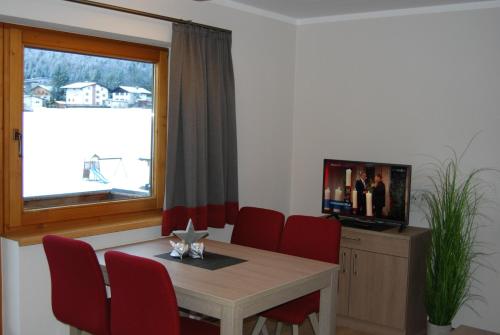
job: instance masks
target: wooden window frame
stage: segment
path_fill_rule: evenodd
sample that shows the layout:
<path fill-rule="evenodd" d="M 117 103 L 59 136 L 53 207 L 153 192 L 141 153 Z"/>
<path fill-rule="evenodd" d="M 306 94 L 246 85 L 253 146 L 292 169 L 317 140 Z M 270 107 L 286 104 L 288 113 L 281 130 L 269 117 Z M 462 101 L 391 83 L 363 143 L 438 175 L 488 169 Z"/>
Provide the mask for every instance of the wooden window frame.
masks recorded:
<path fill-rule="evenodd" d="M 3 214 L 4 212 L 4 207 L 5 199 L 3 191 L 4 189 L 5 172 L 4 167 L 4 149 L 4 140 L 3 136 L 4 130 L 4 71 L 4 24 L 0 22 L 0 195 L 3 197 L 0 200 L 0 234 L 3 234 L 4 232 L 5 219 Z"/>
<path fill-rule="evenodd" d="M 82 227 L 111 222 L 123 225 L 117 218 L 136 217 L 143 214 L 147 217 L 154 217 L 157 225 L 163 207 L 165 182 L 168 64 L 168 49 L 151 46 L 57 31 L 0 23 L 0 60 L 4 65 L 4 72 L 0 71 L 0 106 L 3 116 L 0 120 L 2 139 L 0 143 L 0 176 L 0 190 L 3 198 L 0 208 L 3 223 L 0 228 L 0 233 L 13 236 L 55 229 L 70 229 L 74 227 Z M 24 47 L 29 47 L 99 56 L 110 57 L 135 61 L 146 61 L 154 64 L 155 73 L 154 84 L 154 123 L 151 196 L 146 198 L 121 200 L 99 203 L 83 204 L 25 211 L 23 207 L 22 184 L 22 159 L 18 157 L 18 143 L 13 138 L 14 129 L 22 129 L 23 91 L 24 78 L 23 73 L 24 64 L 23 55 Z"/>

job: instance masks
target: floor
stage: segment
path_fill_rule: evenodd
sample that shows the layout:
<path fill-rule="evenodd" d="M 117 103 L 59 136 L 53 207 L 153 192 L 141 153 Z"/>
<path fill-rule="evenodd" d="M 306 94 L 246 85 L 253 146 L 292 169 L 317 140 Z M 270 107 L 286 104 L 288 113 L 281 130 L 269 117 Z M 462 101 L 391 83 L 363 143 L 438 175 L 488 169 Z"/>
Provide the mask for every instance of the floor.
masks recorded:
<path fill-rule="evenodd" d="M 337 329 L 337 335 L 371 335 L 366 333 L 355 331 L 347 328 L 339 327 Z M 251 318 L 246 320 L 245 319 L 244 328 L 244 335 L 250 335 L 252 331 L 254 325 L 256 321 L 256 318 Z M 306 321 L 300 326 L 299 333 L 301 335 L 314 335 L 311 327 L 308 321 Z M 269 335 L 274 335 L 275 324 L 272 320 L 265 323 L 268 327 Z M 284 326 L 281 335 L 292 335 L 291 326 Z"/>
<path fill-rule="evenodd" d="M 245 320 L 244 324 L 243 335 L 251 335 L 254 326 L 257 319 L 258 318 L 254 317 Z M 342 327 L 337 327 L 337 331 L 336 335 L 370 335 L 370 334 L 357 331 Z M 307 320 L 299 329 L 299 335 L 314 335 L 311 326 Z M 269 335 L 274 335 L 274 332 L 276 323 L 271 320 L 267 320 L 266 324 L 268 328 Z M 281 335 L 292 335 L 291 326 L 283 326 Z M 84 331 L 82 335 L 91 335 L 85 332 Z"/>

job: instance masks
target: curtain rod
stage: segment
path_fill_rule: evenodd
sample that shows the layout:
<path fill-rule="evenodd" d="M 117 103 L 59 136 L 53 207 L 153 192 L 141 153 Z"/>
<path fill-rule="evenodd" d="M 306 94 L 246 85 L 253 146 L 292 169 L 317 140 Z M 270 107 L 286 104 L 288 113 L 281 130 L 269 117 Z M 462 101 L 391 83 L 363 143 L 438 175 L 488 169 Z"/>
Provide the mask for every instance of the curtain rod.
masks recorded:
<path fill-rule="evenodd" d="M 135 15 L 151 18 L 159 20 L 182 24 L 190 24 L 202 27 L 207 29 L 224 32 L 231 33 L 231 30 L 229 30 L 213 26 L 198 23 L 192 22 L 194 21 L 180 19 L 147 12 L 114 5 L 88 0 L 63 0 L 63 1 L 75 3 L 89 6 L 96 7 L 119 12 Z"/>

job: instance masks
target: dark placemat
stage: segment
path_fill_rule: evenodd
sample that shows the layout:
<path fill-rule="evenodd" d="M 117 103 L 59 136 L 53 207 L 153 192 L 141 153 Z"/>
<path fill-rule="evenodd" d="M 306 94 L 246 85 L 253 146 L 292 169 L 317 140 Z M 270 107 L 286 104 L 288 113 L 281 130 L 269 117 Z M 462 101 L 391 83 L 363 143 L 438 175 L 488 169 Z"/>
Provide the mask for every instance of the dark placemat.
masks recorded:
<path fill-rule="evenodd" d="M 204 252 L 204 259 L 194 259 L 186 255 L 181 261 L 181 259 L 170 256 L 170 253 L 166 253 L 154 256 L 160 258 L 193 266 L 209 270 L 215 270 L 246 262 L 246 260 L 241 259 L 225 255 L 218 254 L 209 252 Z"/>

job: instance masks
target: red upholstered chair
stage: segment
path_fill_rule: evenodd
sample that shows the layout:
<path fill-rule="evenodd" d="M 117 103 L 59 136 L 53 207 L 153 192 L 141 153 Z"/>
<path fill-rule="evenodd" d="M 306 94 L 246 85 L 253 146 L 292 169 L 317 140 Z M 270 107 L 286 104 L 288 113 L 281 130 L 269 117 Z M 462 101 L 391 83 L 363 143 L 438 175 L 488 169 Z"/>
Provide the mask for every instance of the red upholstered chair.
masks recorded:
<path fill-rule="evenodd" d="M 106 265 L 109 277 L 112 298 L 111 303 L 111 329 L 113 335 L 178 335 L 183 334 L 202 335 L 219 335 L 219 328 L 209 323 L 187 318 L 180 318 L 174 289 L 170 278 L 164 266 L 155 261 L 114 251 L 110 251 L 105 254 Z"/>
<path fill-rule="evenodd" d="M 274 210 L 252 207 L 243 207 L 239 211 L 232 235 L 231 239 L 231 243 L 242 245 L 265 250 L 274 251 L 278 250 L 285 219 L 283 214 Z"/>
<path fill-rule="evenodd" d="M 110 335 L 110 313 L 103 275 L 93 248 L 85 242 L 52 235 L 43 237 L 43 244 L 50 270 L 52 291 L 52 307 L 55 317 L 60 321 L 71 326 L 71 334 L 83 331 L 96 335 Z"/>
<path fill-rule="evenodd" d="M 337 220 L 306 216 L 295 215 L 289 217 L 285 225 L 280 245 L 279 251 L 286 254 L 338 264 L 341 233 L 341 224 Z M 276 334 L 280 334 L 282 325 L 284 323 L 292 324 L 293 335 L 298 335 L 298 326 L 308 318 L 312 325 L 314 332 L 318 334 L 318 320 L 316 315 L 319 311 L 320 293 L 317 291 L 264 312 L 259 318 L 252 334 L 258 335 L 265 326 L 266 319 L 270 318 L 278 321 Z"/>

